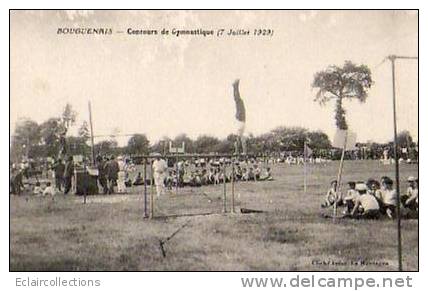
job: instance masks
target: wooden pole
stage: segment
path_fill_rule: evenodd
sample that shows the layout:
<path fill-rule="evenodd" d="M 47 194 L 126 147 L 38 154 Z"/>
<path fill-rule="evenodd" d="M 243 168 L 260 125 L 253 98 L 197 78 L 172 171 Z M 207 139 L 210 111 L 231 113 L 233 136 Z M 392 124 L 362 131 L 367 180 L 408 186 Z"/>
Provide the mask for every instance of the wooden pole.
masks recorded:
<path fill-rule="evenodd" d="M 95 155 L 94 142 L 93 125 L 92 119 L 91 102 L 89 101 L 88 100 L 89 117 L 90 126 L 91 142 L 91 148 L 92 164 L 95 165 Z"/>
<path fill-rule="evenodd" d="M 307 152 L 306 148 L 307 144 L 306 146 L 306 140 L 304 143 L 304 194 L 308 193 L 307 192 L 307 175 L 306 160 Z"/>
<path fill-rule="evenodd" d="M 232 167 L 231 184 L 231 213 L 235 213 L 235 199 L 234 195 L 235 189 L 235 182 L 234 184 L 235 178 L 235 162 L 233 158 L 232 161 Z"/>
<path fill-rule="evenodd" d="M 395 171 L 396 184 L 397 198 L 397 233 L 398 247 L 397 245 L 398 251 L 398 270 L 402 272 L 402 250 L 401 225 L 400 196 L 399 165 L 398 152 L 397 133 L 397 129 L 396 106 L 396 99 L 395 76 L 395 62 L 396 56 L 392 56 L 390 57 L 392 68 L 392 80 L 393 102 L 393 108 L 394 140 L 394 149 Z"/>
<path fill-rule="evenodd" d="M 226 164 L 224 160 L 223 161 L 223 213 L 226 213 L 227 209 L 226 211 Z"/>
<path fill-rule="evenodd" d="M 178 147 L 176 150 L 176 160 L 175 158 L 176 166 L 176 195 L 178 195 L 178 191 L 179 177 L 179 173 L 178 169 L 179 171 L 178 164 Z"/>
<path fill-rule="evenodd" d="M 146 218 L 148 217 L 147 208 L 147 158 L 146 158 L 142 161 L 144 161 L 143 171 L 144 171 L 143 175 L 144 181 L 144 218 Z"/>
<path fill-rule="evenodd" d="M 153 168 L 151 164 L 151 176 L 150 174 L 151 180 L 150 198 L 150 218 L 151 220 L 154 216 L 154 183 Z"/>
<path fill-rule="evenodd" d="M 334 207 L 333 220 L 335 221 L 337 214 L 337 200 L 340 189 L 342 174 L 343 165 L 344 161 L 344 157 L 346 149 L 347 139 L 348 132 L 346 129 L 345 134 L 344 145 L 343 145 L 340 163 L 339 165 L 339 169 L 338 173 L 335 199 L 334 203 Z"/>

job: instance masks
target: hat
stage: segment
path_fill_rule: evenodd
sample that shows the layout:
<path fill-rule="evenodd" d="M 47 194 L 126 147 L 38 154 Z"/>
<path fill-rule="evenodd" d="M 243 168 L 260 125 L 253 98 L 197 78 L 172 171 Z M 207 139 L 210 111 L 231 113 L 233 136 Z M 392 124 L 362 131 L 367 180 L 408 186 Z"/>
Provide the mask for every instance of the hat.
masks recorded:
<path fill-rule="evenodd" d="M 407 180 L 407 182 L 413 182 L 418 181 L 416 180 L 418 179 L 413 176 L 409 176 Z"/>
<path fill-rule="evenodd" d="M 117 158 L 118 160 L 122 160 L 124 158 L 122 156 L 118 156 Z"/>
<path fill-rule="evenodd" d="M 367 191 L 367 185 L 363 183 L 359 183 L 357 184 L 356 185 L 356 186 L 355 190 L 360 191 Z"/>

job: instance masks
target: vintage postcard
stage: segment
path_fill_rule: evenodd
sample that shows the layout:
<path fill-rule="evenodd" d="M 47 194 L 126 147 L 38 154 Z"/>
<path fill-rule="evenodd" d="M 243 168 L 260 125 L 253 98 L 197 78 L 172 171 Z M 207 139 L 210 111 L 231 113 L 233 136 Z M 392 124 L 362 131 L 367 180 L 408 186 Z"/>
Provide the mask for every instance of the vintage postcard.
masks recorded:
<path fill-rule="evenodd" d="M 419 271 L 419 241 L 418 22 L 419 10 L 10 10 L 10 271 Z M 88 280 L 78 286 L 98 286 L 99 280 Z M 23 286 L 40 284 L 29 279 Z"/>

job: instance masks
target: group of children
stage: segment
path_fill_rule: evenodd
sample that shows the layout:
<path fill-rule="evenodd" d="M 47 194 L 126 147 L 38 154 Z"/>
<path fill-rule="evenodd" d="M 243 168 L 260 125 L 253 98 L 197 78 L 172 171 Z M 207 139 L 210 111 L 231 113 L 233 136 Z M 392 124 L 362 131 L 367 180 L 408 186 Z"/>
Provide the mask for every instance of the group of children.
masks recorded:
<path fill-rule="evenodd" d="M 215 167 L 210 166 L 191 168 L 184 165 L 179 165 L 173 169 L 169 169 L 166 174 L 164 180 L 164 186 L 169 189 L 177 186 L 182 187 L 190 186 L 191 187 L 198 187 L 206 185 L 214 185 L 231 182 L 233 178 L 235 182 L 240 181 L 269 181 L 273 180 L 270 166 L 262 169 L 259 165 L 255 164 L 248 167 L 242 167 L 239 165 L 235 166 L 233 170 L 229 167 L 225 172 L 222 167 Z M 133 186 L 144 185 L 144 179 L 141 174 L 141 172 L 139 172 L 132 182 L 129 178 L 127 181 L 127 187 Z M 147 184 L 150 184 L 150 181 L 146 181 Z"/>
<path fill-rule="evenodd" d="M 374 179 L 370 179 L 365 182 L 361 181 L 356 182 L 352 181 L 348 182 L 349 188 L 345 195 L 337 191 L 337 180 L 331 181 L 331 186 L 326 195 L 325 200 L 321 206 L 322 208 L 333 206 L 336 202 L 336 206 L 344 206 L 345 210 L 343 211 L 344 217 L 357 218 L 369 218 L 376 219 L 384 215 L 391 219 L 397 217 L 397 207 L 399 203 L 401 208 L 405 209 L 406 215 L 414 214 L 417 215 L 419 206 L 418 193 L 418 178 L 411 176 L 407 178 L 408 186 L 406 193 L 402 194 L 399 202 L 397 191 L 393 188 L 394 183 L 391 178 L 384 176 L 378 181 Z"/>
<path fill-rule="evenodd" d="M 35 184 L 33 191 L 33 194 L 39 196 L 49 196 L 53 197 L 55 196 L 57 192 L 55 187 L 52 185 L 50 181 L 47 181 L 44 187 L 38 180 Z"/>

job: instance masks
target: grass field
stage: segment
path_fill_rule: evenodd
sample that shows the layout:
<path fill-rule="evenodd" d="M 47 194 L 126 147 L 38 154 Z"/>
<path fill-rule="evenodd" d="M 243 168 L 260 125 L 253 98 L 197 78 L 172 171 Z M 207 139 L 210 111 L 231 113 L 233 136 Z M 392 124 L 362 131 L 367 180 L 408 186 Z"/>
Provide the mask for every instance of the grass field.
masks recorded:
<path fill-rule="evenodd" d="M 222 185 L 180 189 L 177 196 L 170 194 L 155 200 L 155 220 L 143 219 L 143 198 L 141 188 L 134 189 L 131 194 L 106 196 L 102 195 L 90 196 L 86 205 L 82 205 L 82 197 L 57 195 L 55 199 L 29 196 L 10 196 L 10 270 L 15 271 L 97 271 L 112 270 L 117 271 L 134 270 L 231 270 L 326 271 L 341 270 L 358 271 L 375 270 L 380 271 L 397 270 L 397 242 L 396 221 L 382 220 L 373 221 L 337 220 L 334 224 L 331 219 L 322 218 L 320 204 L 331 180 L 335 178 L 338 164 L 333 162 L 325 166 L 313 165 L 308 167 L 308 193 L 303 192 L 303 167 L 280 164 L 273 167 L 274 182 L 241 182 L 236 185 L 237 207 L 262 210 L 262 213 L 239 214 L 222 214 Z M 344 180 L 365 180 L 370 177 L 379 178 L 384 175 L 394 176 L 393 165 L 381 165 L 376 161 L 345 161 Z M 403 270 L 418 270 L 418 220 L 402 220 Z M 410 175 L 418 175 L 418 165 L 401 165 L 401 190 L 406 191 L 405 179 Z M 164 244 L 165 256 L 162 255 L 159 241 L 167 238 L 183 225 L 182 229 Z M 230 184 L 227 184 L 227 209 L 230 210 Z"/>

